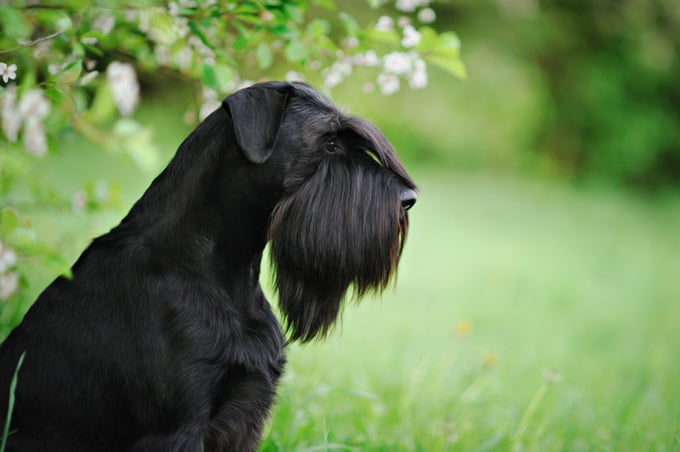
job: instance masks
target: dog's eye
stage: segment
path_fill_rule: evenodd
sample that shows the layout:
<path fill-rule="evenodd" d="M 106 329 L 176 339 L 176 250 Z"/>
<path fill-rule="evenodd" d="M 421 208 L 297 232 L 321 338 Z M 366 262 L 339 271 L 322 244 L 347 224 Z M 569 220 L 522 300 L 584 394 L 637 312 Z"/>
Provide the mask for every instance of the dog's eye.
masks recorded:
<path fill-rule="evenodd" d="M 333 153 L 337 151 L 337 144 L 335 140 L 332 140 L 327 143 L 325 148 L 326 152 Z"/>

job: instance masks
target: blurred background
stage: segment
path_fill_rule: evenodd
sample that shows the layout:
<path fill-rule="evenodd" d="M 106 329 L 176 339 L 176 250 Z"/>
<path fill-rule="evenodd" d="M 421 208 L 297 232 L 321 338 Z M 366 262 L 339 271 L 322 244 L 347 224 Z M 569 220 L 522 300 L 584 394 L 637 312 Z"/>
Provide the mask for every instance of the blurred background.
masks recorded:
<path fill-rule="evenodd" d="M 680 7 L 675 0 L 543 0 L 452 0 L 430 5 L 436 10 L 435 29 L 457 31 L 468 76 L 463 81 L 435 68 L 428 69 L 428 87 L 385 96 L 366 85 L 365 69 L 359 68 L 328 93 L 337 104 L 374 122 L 389 138 L 419 186 L 419 200 L 411 212 L 411 230 L 395 287 L 380 298 L 346 306 L 342 325 L 328 342 L 290 347 L 289 368 L 261 450 L 368 450 L 372 451 L 505 450 L 680 450 L 680 142 Z M 85 183 L 91 200 L 103 191 L 112 208 L 92 214 L 76 209 L 66 215 L 45 209 L 34 212 L 33 226 L 40 235 L 50 236 L 71 263 L 94 236 L 106 232 L 128 210 L 197 122 L 187 112 L 197 88 L 162 76 L 140 73 L 143 102 L 134 118 L 150 126 L 161 155 L 144 168 L 120 154 L 101 152 L 80 136 L 67 133 L 37 165 L 41 175 L 77 201 Z M 31 300 L 56 274 L 36 263 L 21 300 Z M 392 10 L 388 4 L 369 10 L 363 2 L 341 2 L 360 22 L 367 23 Z M 29 302 L 3 312 L 5 328 L 19 320 Z M 271 78 L 281 78 L 287 67 L 272 67 Z M 265 263 L 263 285 L 270 283 Z"/>

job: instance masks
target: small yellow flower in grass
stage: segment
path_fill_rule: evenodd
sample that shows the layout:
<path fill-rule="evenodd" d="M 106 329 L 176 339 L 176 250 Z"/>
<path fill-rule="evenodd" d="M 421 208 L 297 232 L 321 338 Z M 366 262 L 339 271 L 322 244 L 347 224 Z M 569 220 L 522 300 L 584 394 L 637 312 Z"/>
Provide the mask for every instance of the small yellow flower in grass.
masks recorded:
<path fill-rule="evenodd" d="M 472 329 L 472 322 L 468 320 L 462 320 L 457 323 L 456 328 L 456 334 L 461 337 L 465 337 L 465 336 L 469 335 Z"/>
<path fill-rule="evenodd" d="M 492 367 L 496 364 L 497 360 L 497 353 L 492 351 L 488 353 L 487 353 L 484 359 L 483 364 L 485 368 L 490 368 Z"/>

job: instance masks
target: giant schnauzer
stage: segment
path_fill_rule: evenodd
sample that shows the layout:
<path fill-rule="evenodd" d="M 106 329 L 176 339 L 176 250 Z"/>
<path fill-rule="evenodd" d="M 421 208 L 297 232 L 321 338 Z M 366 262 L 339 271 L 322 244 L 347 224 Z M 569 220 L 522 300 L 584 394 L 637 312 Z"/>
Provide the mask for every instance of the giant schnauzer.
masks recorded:
<path fill-rule="evenodd" d="M 306 84 L 267 81 L 234 93 L 186 138 L 165 170 L 158 176 L 118 226 L 92 242 L 72 267 L 72 278 L 59 277 L 44 291 L 0 349 L 0 428 L 5 422 L 10 382 L 22 354 L 7 451 L 178 451 L 248 451 L 256 449 L 284 366 L 285 337 L 259 285 L 260 262 L 265 244 L 270 242 L 275 284 L 289 341 L 305 342 L 328 335 L 345 299 L 383 290 L 395 272 L 408 228 L 407 210 L 416 202 L 415 186 L 384 136 L 368 121 L 346 115 Z"/>

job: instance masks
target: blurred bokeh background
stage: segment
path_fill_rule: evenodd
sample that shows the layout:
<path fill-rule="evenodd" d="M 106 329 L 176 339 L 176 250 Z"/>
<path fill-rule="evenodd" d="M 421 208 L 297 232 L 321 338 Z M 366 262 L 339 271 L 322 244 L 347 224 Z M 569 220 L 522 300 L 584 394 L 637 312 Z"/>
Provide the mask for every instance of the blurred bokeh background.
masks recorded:
<path fill-rule="evenodd" d="M 374 122 L 392 142 L 419 186 L 419 201 L 411 212 L 412 227 L 395 287 L 379 299 L 346 306 L 343 324 L 328 342 L 291 347 L 289 369 L 261 450 L 369 450 L 373 451 L 504 450 L 679 450 L 680 446 L 680 104 L 680 7 L 675 0 L 451 0 L 435 4 L 435 29 L 457 31 L 468 76 L 462 81 L 432 67 L 427 88 L 388 95 L 367 88 L 361 67 L 329 93 L 335 102 Z M 36 232 L 52 237 L 68 260 L 74 260 L 90 239 L 115 224 L 195 125 L 195 118 L 186 114 L 196 88 L 163 76 L 141 73 L 142 103 L 134 119 L 150 126 L 162 157 L 143 168 L 118 154 L 102 152 L 80 136 L 66 134 L 49 154 L 34 164 L 68 196 L 79 193 L 85 183 L 114 200 L 113 208 L 91 214 L 77 210 L 68 215 L 44 209 L 33 213 Z M 341 2 L 362 23 L 388 12 L 389 4 L 371 10 L 362 2 Z M 30 299 L 56 275 L 36 264 L 24 299 Z M 5 327 L 12 324 L 28 306 L 3 311 Z M 274 66 L 269 73 L 279 79 L 287 68 Z M 270 284 L 266 264 L 262 284 Z"/>

